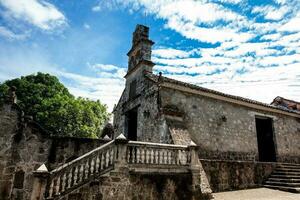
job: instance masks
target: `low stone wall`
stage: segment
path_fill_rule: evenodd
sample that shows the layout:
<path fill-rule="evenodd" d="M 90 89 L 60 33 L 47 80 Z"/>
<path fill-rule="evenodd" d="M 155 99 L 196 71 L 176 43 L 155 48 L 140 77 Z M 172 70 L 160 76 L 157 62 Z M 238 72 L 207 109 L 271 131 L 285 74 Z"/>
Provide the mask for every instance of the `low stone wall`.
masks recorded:
<path fill-rule="evenodd" d="M 61 165 L 79 157 L 80 156 L 108 142 L 108 140 L 98 139 L 83 138 L 65 137 L 53 137 L 55 138 L 51 138 L 52 142 L 48 159 L 49 163 L 48 164 L 49 170 L 53 169 Z"/>
<path fill-rule="evenodd" d="M 206 149 L 199 147 L 199 151 L 198 152 L 199 158 L 211 160 L 222 160 L 241 161 L 247 161 L 252 162 L 256 160 L 258 160 L 258 154 L 255 152 L 239 152 L 229 151 L 225 152 L 217 151 L 210 151 Z"/>
<path fill-rule="evenodd" d="M 300 164 L 300 156 L 295 155 L 295 156 L 288 155 L 284 155 L 282 156 L 277 156 L 277 162 L 287 163 Z"/>
<path fill-rule="evenodd" d="M 269 176 L 276 167 L 276 163 L 249 162 L 245 161 L 235 161 L 213 160 L 206 160 L 202 159 L 201 162 L 206 173 L 212 190 L 215 192 L 227 191 L 234 190 L 252 188 L 259 187 Z"/>
<path fill-rule="evenodd" d="M 155 200 L 187 200 L 192 199 L 193 194 L 190 187 L 192 180 L 191 174 L 182 175 L 143 175 L 123 173 L 115 172 L 111 172 L 109 176 L 101 177 L 86 185 L 73 192 L 64 198 L 65 200 L 82 199 L 91 199 L 114 200 L 140 200 L 144 199 Z M 200 200 L 202 198 L 196 198 Z"/>
<path fill-rule="evenodd" d="M 70 161 L 107 142 L 106 140 L 100 139 L 67 138 L 52 138 L 36 123 L 29 118 L 24 117 L 24 114 L 16 104 L 0 106 L 0 200 L 11 199 L 29 199 L 32 190 L 33 180 L 33 171 L 37 169 L 41 164 L 45 163 L 50 170 L 57 166 Z"/>

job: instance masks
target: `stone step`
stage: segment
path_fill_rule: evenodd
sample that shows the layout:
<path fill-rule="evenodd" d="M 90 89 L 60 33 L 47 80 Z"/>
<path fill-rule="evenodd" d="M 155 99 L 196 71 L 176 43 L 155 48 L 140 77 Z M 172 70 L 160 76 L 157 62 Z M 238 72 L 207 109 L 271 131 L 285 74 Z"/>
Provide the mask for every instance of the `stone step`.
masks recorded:
<path fill-rule="evenodd" d="M 296 193 L 300 193 L 300 187 L 292 187 L 280 186 L 268 185 L 266 184 L 262 186 L 272 189 L 276 189 L 284 191 Z"/>
<path fill-rule="evenodd" d="M 269 181 L 281 182 L 290 183 L 300 183 L 300 179 L 296 179 L 286 178 L 274 178 L 272 177 L 267 180 Z"/>
<path fill-rule="evenodd" d="M 300 183 L 289 183 L 285 182 L 273 181 L 269 181 L 269 180 L 265 182 L 267 185 L 281 186 L 294 187 L 300 187 Z"/>
<path fill-rule="evenodd" d="M 300 169 L 300 166 L 296 165 L 283 165 L 279 164 L 278 166 L 277 164 L 277 167 L 284 168 L 293 168 Z"/>
<path fill-rule="evenodd" d="M 277 174 L 273 174 L 269 177 L 272 178 L 281 178 L 296 179 L 300 179 L 300 175 L 293 175 L 279 174 L 275 175 Z"/>
<path fill-rule="evenodd" d="M 283 166 L 284 167 L 288 166 L 292 167 L 296 167 L 300 168 L 300 164 L 290 163 L 278 163 L 278 166 Z"/>
<path fill-rule="evenodd" d="M 283 168 L 277 167 L 275 170 L 275 172 L 279 171 L 283 171 L 286 172 L 284 171 L 294 172 L 298 172 L 300 175 L 300 168 Z"/>
<path fill-rule="evenodd" d="M 299 176 L 300 174 L 299 172 L 287 171 L 276 171 L 276 170 L 271 174 L 274 175 L 288 175 L 295 176 Z"/>

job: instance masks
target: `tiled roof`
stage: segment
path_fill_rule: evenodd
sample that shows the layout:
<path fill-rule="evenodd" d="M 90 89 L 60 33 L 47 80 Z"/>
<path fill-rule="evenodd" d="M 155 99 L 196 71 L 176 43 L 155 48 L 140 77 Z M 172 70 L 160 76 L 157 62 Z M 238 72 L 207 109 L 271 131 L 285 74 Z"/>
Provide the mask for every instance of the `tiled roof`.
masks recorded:
<path fill-rule="evenodd" d="M 163 83 L 164 82 L 172 83 L 173 84 L 182 86 L 188 88 L 200 91 L 217 95 L 240 101 L 265 107 L 283 111 L 300 115 L 300 112 L 293 110 L 288 109 L 284 107 L 279 107 L 264 103 L 246 98 L 238 96 L 228 94 L 206 88 L 192 84 L 180 81 L 162 76 L 159 76 L 149 72 L 145 72 L 145 77 L 155 82 L 158 82 L 158 80 Z"/>

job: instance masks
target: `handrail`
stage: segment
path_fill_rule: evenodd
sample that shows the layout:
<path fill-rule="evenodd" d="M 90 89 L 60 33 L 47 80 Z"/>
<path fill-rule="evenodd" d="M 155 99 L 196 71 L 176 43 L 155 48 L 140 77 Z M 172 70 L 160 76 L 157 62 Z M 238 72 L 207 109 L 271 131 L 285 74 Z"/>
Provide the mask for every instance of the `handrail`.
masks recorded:
<path fill-rule="evenodd" d="M 161 168 L 163 167 L 179 167 L 188 169 L 193 164 L 193 160 L 196 154 L 194 150 L 190 146 L 182 145 L 166 144 L 135 141 L 129 141 L 125 139 L 119 139 L 117 138 L 69 162 L 53 170 L 49 173 L 49 177 L 46 183 L 45 199 L 54 199 L 73 191 L 77 188 L 87 183 L 95 177 L 108 172 L 109 170 L 127 167 L 133 168 L 146 167 L 155 169 L 157 167 Z"/>
<path fill-rule="evenodd" d="M 178 148 L 186 148 L 189 146 L 185 145 L 181 145 L 171 144 L 155 143 L 150 142 L 134 141 L 129 141 L 128 144 L 131 145 L 140 145 L 155 146 L 163 147 Z"/>
<path fill-rule="evenodd" d="M 67 163 L 66 163 L 59 167 L 51 171 L 50 174 L 57 173 L 57 172 L 62 170 L 67 167 L 89 156 L 95 152 L 99 151 L 103 149 L 111 144 L 115 142 L 115 140 L 113 140 L 101 146 L 96 148 L 85 154 Z"/>
<path fill-rule="evenodd" d="M 130 141 L 128 144 L 126 157 L 127 163 L 137 165 L 166 165 L 171 166 L 169 165 L 180 166 L 186 166 L 190 164 L 191 160 L 191 155 L 188 146 L 182 145 L 165 144 L 157 143 L 140 142 L 134 141 Z"/>
<path fill-rule="evenodd" d="M 88 182 L 92 178 L 97 175 L 101 175 L 109 170 L 113 169 L 115 162 L 115 148 L 114 144 L 115 140 L 113 140 L 81 156 L 76 159 L 61 166 L 55 169 L 50 172 L 50 176 L 47 182 L 46 192 L 45 196 L 47 199 L 51 199 L 66 193 L 73 190 L 78 187 Z"/>

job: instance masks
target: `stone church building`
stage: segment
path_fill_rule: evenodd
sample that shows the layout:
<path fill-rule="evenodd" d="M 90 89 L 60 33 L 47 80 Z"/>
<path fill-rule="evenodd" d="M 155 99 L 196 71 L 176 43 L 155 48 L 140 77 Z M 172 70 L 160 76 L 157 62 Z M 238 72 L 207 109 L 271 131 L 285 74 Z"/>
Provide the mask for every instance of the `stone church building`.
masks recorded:
<path fill-rule="evenodd" d="M 275 98 L 271 105 L 249 99 L 231 95 L 165 77 L 160 72 L 157 76 L 153 72 L 154 64 L 151 60 L 151 48 L 154 42 L 149 39 L 149 28 L 138 24 L 133 34 L 132 47 L 128 53 L 129 60 L 125 88 L 119 101 L 114 110 L 114 125 L 118 134 L 123 133 L 131 140 L 188 145 L 192 139 L 199 147 L 198 154 L 214 188 L 218 190 L 229 189 L 233 187 L 238 187 L 242 188 L 257 183 L 257 174 L 263 167 L 270 170 L 271 163 L 289 163 L 300 164 L 300 103 L 280 97 Z M 238 180 L 235 184 L 230 179 Z"/>
<path fill-rule="evenodd" d="M 128 53 L 129 61 L 125 88 L 114 110 L 114 136 L 101 139 L 53 137 L 23 112 L 13 99 L 0 106 L 0 200 L 16 199 L 21 200 L 63 199 L 68 200 L 131 200 L 144 199 L 159 200 L 204 200 L 213 198 L 212 192 L 216 192 L 261 187 L 266 187 L 300 193 L 300 103 L 277 96 L 271 104 L 267 104 L 236 96 L 231 95 L 164 77 L 161 73 L 157 75 L 153 73 L 154 64 L 151 60 L 151 49 L 154 42 L 149 39 L 149 28 L 138 24 L 133 34 L 132 47 Z"/>
<path fill-rule="evenodd" d="M 114 125 L 119 133 L 124 133 L 131 140 L 178 144 L 188 144 L 192 139 L 200 147 L 199 156 L 204 159 L 240 160 L 247 161 L 300 163 L 300 110 L 277 105 L 271 105 L 240 97 L 227 94 L 172 79 L 160 75 L 155 75 L 152 71 L 154 64 L 151 60 L 151 46 L 155 43 L 149 39 L 149 28 L 139 25 L 133 35 L 132 47 L 128 53 L 129 61 L 125 88 L 119 102 L 114 110 Z"/>

